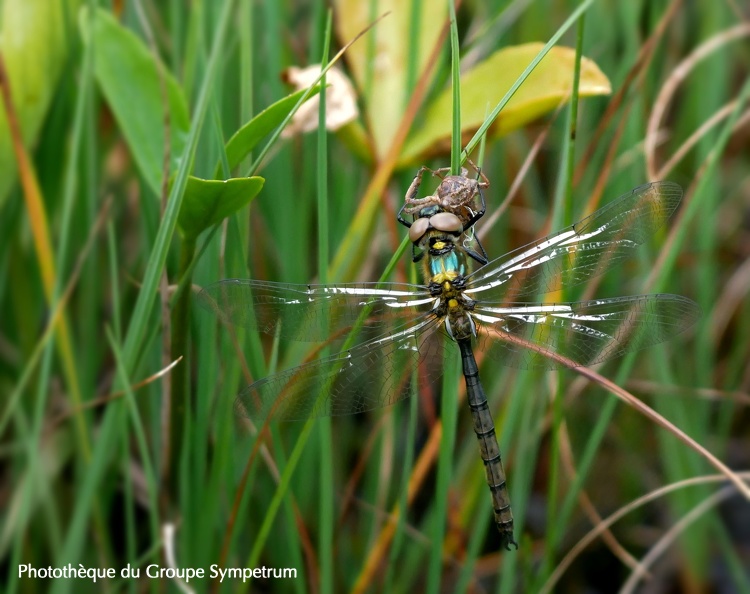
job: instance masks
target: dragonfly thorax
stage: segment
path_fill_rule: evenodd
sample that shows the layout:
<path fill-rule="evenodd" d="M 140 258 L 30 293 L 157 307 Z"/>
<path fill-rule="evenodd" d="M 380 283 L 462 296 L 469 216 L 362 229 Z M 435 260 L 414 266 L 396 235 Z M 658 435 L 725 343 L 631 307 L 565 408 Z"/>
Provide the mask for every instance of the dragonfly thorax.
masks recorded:
<path fill-rule="evenodd" d="M 438 286 L 432 285 L 432 290 L 438 294 L 439 300 L 434 311 L 436 315 L 442 319 L 447 334 L 455 341 L 470 339 L 476 336 L 476 325 L 471 313 L 476 303 L 464 294 L 465 284 L 463 277 L 458 277 L 452 280 L 446 280 L 441 284 L 438 293 Z"/>
<path fill-rule="evenodd" d="M 422 261 L 422 271 L 425 285 L 441 285 L 446 280 L 452 281 L 457 278 L 465 276 L 468 272 L 465 253 L 458 242 L 460 234 L 457 238 L 453 233 L 441 231 L 436 229 L 431 229 L 422 236 L 417 246 L 421 253 L 416 257 Z"/>
<path fill-rule="evenodd" d="M 476 327 L 470 312 L 474 306 L 474 301 L 465 294 L 467 269 L 465 252 L 450 234 L 436 232 L 429 235 L 420 246 L 429 257 L 425 259 L 423 272 L 426 284 L 437 301 L 432 313 L 442 320 L 447 333 L 453 340 L 462 340 L 476 336 Z"/>

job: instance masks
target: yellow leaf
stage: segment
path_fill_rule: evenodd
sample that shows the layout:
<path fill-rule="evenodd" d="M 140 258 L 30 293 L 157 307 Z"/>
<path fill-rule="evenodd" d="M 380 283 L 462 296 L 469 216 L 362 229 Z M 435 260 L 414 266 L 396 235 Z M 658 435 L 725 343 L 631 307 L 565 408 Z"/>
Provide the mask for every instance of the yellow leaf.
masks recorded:
<path fill-rule="evenodd" d="M 557 46 L 552 48 L 509 101 L 490 129 L 490 136 L 502 136 L 555 109 L 570 97 L 575 61 L 575 52 L 572 48 Z M 467 140 L 482 124 L 486 116 L 502 98 L 522 72 L 543 47 L 543 43 L 529 43 L 499 50 L 461 76 L 461 123 L 463 140 Z M 403 167 L 423 162 L 430 156 L 449 152 L 452 120 L 452 106 L 451 89 L 447 88 L 427 107 L 422 123 L 410 136 L 405 145 L 398 166 Z M 609 80 L 592 60 L 582 57 L 579 96 L 583 97 L 610 94 L 611 88 Z"/>

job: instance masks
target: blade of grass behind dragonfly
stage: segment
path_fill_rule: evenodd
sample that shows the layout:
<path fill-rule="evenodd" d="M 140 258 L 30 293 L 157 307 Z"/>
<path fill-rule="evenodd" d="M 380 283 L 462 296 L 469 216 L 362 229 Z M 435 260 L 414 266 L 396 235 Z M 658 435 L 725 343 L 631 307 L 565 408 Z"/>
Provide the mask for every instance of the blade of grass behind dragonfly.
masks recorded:
<path fill-rule="evenodd" d="M 436 490 L 434 500 L 434 522 L 431 532 L 431 543 L 427 571 L 427 593 L 437 594 L 440 589 L 443 564 L 443 544 L 448 516 L 448 502 L 453 466 L 458 413 L 458 401 L 456 394 L 459 379 L 458 374 L 457 359 L 458 347 L 452 349 L 445 349 L 443 359 L 444 373 L 442 385 L 441 410 L 440 414 L 443 430 L 438 461 Z M 460 176 L 461 168 L 460 160 L 461 154 L 459 45 L 455 4 L 454 0 L 449 0 L 451 53 L 453 108 L 453 126 L 451 142 L 451 174 Z"/>
<path fill-rule="evenodd" d="M 472 472 L 467 472 L 466 476 L 473 479 L 465 486 L 474 502 L 471 508 L 473 513 L 468 516 L 465 512 L 462 517 L 467 518 L 465 528 L 468 532 L 468 542 L 464 550 L 465 556 L 462 560 L 460 573 L 455 586 L 454 594 L 465 594 L 475 577 L 476 563 L 481 547 L 485 543 L 488 532 L 488 527 L 494 524 L 493 519 L 492 507 L 488 504 L 489 500 L 486 494 L 487 487 L 483 469 L 479 470 L 476 453 L 472 452 L 470 465 L 478 471 Z M 462 499 L 466 499 L 466 490 L 462 494 Z"/>
<path fill-rule="evenodd" d="M 552 222 L 552 229 L 561 229 L 574 223 L 572 185 L 575 160 L 575 146 L 581 61 L 584 35 L 585 13 L 579 17 L 577 29 L 575 62 L 572 86 L 572 92 L 567 115 L 566 128 L 561 151 L 563 159 L 560 165 L 554 203 Z M 555 550 L 560 538 L 564 522 L 557 521 L 559 514 L 558 504 L 559 500 L 560 432 L 564 421 L 563 414 L 563 396 L 570 374 L 565 370 L 560 369 L 556 375 L 556 393 L 552 395 L 551 450 L 549 464 L 549 478 L 546 517 L 555 521 L 550 522 L 547 529 L 549 537 L 545 538 L 545 543 L 541 574 L 547 575 L 555 558 Z M 569 301 L 569 291 L 563 286 L 559 292 L 559 301 L 564 302 Z M 571 490 L 567 493 L 568 501 L 573 501 Z M 557 295 L 553 297 L 548 296 L 547 299 L 558 299 Z"/>
<path fill-rule="evenodd" d="M 405 449 L 398 498 L 398 508 L 399 512 L 390 550 L 384 583 L 384 591 L 389 592 L 395 590 L 395 583 L 400 578 L 399 567 L 399 561 L 405 541 L 405 532 L 408 498 L 408 493 L 411 474 L 414 470 L 413 466 L 415 455 L 415 450 L 419 400 L 416 395 L 417 391 L 417 368 L 412 373 L 410 383 L 411 397 L 409 401 L 409 406 L 407 424 L 407 429 L 404 439 Z"/>
<path fill-rule="evenodd" d="M 149 503 L 149 508 L 155 512 L 158 508 L 157 500 L 159 487 L 158 475 L 152 461 L 143 419 L 136 403 L 131 381 L 124 367 L 120 347 L 112 333 L 111 329 L 107 326 L 105 333 L 115 360 L 117 374 L 121 383 L 125 388 L 125 394 L 126 406 L 129 407 L 134 441 L 137 447 L 143 472 L 143 486 L 146 498 Z M 151 513 L 149 519 L 149 526 L 151 530 L 152 538 L 157 539 L 159 535 L 158 517 L 156 513 Z"/>
<path fill-rule="evenodd" d="M 539 385 L 533 383 L 531 391 L 526 388 L 518 388 L 522 393 L 512 400 L 508 416 L 509 420 L 519 418 L 517 434 L 513 441 L 514 459 L 521 461 L 513 466 L 511 494 L 511 502 L 513 506 L 514 522 L 518 522 L 519 527 L 523 526 L 529 506 L 534 479 L 537 469 L 533 461 L 537 460 L 542 437 L 545 403 L 545 399 L 534 393 Z M 503 564 L 498 591 L 501 594 L 510 594 L 518 590 L 517 572 L 523 559 L 522 555 L 512 554 L 504 554 Z M 521 374 L 519 384 L 530 384 L 534 376 L 529 374 Z M 521 537 L 519 541 L 519 550 L 527 550 Z M 503 434 L 502 447 L 507 448 L 508 444 Z"/>
<path fill-rule="evenodd" d="M 318 557 L 320 565 L 320 592 L 327 593 L 333 591 L 333 537 L 334 507 L 333 484 L 333 452 L 331 418 L 325 417 L 318 420 L 320 477 L 319 528 Z M 318 272 L 321 285 L 328 283 L 327 273 L 329 254 L 328 172 L 326 114 L 326 79 L 324 73 L 320 83 L 323 90 L 319 95 L 319 116 L 317 136 L 318 143 L 317 148 L 318 155 L 317 166 L 318 258 Z M 327 63 L 330 44 L 332 27 L 332 12 L 330 8 L 327 13 L 321 63 Z M 321 353 L 322 357 L 326 356 L 329 350 L 325 348 Z"/>
<path fill-rule="evenodd" d="M 494 516 L 486 495 L 487 487 L 483 464 L 478 465 L 479 459 L 477 449 L 472 442 L 470 449 L 470 463 L 472 467 L 481 470 L 477 472 L 466 472 L 467 476 L 474 476 L 476 480 L 472 482 L 472 489 L 478 490 L 474 505 L 480 507 L 470 514 L 474 519 L 470 531 L 469 542 L 466 549 L 461 572 L 456 587 L 456 594 L 467 591 L 470 585 L 476 561 L 481 547 L 485 541 L 488 525 L 494 522 Z M 506 421 L 502 427 L 496 426 L 501 456 L 505 459 L 505 453 L 512 442 L 510 429 L 519 424 L 506 416 Z M 503 381 L 501 389 L 486 389 L 490 412 L 497 409 L 491 395 L 497 393 L 503 395 L 507 402 L 517 402 L 518 381 L 514 393 L 508 394 L 507 385 Z M 486 134 L 480 140 L 479 151 L 476 163 L 479 168 L 483 167 L 486 144 Z M 521 527 L 520 518 L 514 518 L 514 527 L 519 531 Z M 504 431 L 504 427 L 509 427 L 508 431 Z M 463 512 L 470 508 L 465 506 Z M 468 503 L 467 497 L 463 500 Z M 493 413 L 493 421 L 496 419 Z M 513 496 L 510 503 L 513 504 Z M 468 514 L 464 513 L 463 518 Z"/>
<path fill-rule="evenodd" d="M 460 83 L 460 55 L 455 4 L 455 0 L 449 0 L 450 28 L 451 60 L 452 110 L 451 160 L 451 175 L 461 175 L 461 106 Z"/>
<path fill-rule="evenodd" d="M 202 338 L 196 345 L 198 352 L 197 360 L 201 361 L 201 373 L 197 374 L 196 432 L 203 437 L 195 439 L 196 443 L 204 443 L 211 451 L 211 464 L 205 469 L 206 450 L 196 449 L 194 464 L 195 481 L 202 480 L 200 491 L 204 497 L 194 500 L 196 518 L 200 520 L 195 543 L 194 558 L 211 564 L 216 561 L 216 547 L 206 547 L 205 542 L 214 542 L 218 520 L 215 515 L 202 513 L 206 509 L 221 509 L 225 492 L 231 492 L 236 486 L 233 469 L 240 460 L 247 460 L 247 452 L 240 451 L 246 440 L 237 440 L 235 431 L 217 430 L 212 433 L 208 421 L 215 427 L 232 427 L 236 420 L 233 405 L 238 385 L 247 382 L 243 367 L 248 366 L 253 377 L 260 377 L 266 368 L 259 336 L 242 328 L 234 328 L 231 335 L 221 332 L 218 353 L 216 348 L 218 327 L 205 316 L 197 316 L 201 331 L 196 335 Z M 243 277 L 247 268 L 243 238 L 248 228 L 240 223 L 239 216 L 232 216 L 226 222 L 226 253 L 221 257 L 219 242 L 207 239 L 205 249 L 210 252 L 206 258 L 197 257 L 200 279 L 215 278 L 216 272 L 211 263 L 224 259 L 224 273 L 231 277 Z M 247 361 L 243 360 L 243 352 L 248 354 Z M 288 549 L 293 550 L 294 546 L 291 540 Z M 216 393 L 216 386 L 221 386 L 221 391 Z M 208 394 L 215 394 L 215 398 L 209 399 Z M 238 517 L 235 525 L 242 525 Z M 196 471 L 203 468 L 203 474 Z"/>
<path fill-rule="evenodd" d="M 472 481 L 471 485 L 462 490 L 462 509 L 466 509 L 468 501 L 471 497 L 467 498 L 465 489 L 475 489 L 482 492 L 480 496 L 478 492 L 476 500 L 482 500 L 478 512 L 471 514 L 474 518 L 474 531 L 472 531 L 472 538 L 474 542 L 473 557 L 470 551 L 467 557 L 463 559 L 461 576 L 456 587 L 457 592 L 468 587 L 472 573 L 472 569 L 478 553 L 480 544 L 484 542 L 490 514 L 491 507 L 487 505 L 488 499 L 484 496 L 487 488 L 483 463 L 481 475 L 476 475 L 477 481 Z M 481 138 L 478 157 L 476 161 L 477 166 L 481 169 L 483 164 L 486 145 L 486 135 Z M 474 440 L 470 440 L 472 444 L 470 455 L 471 467 L 475 467 L 480 459 L 478 449 L 474 446 Z M 464 476 L 473 476 L 477 473 L 467 472 Z M 488 390 L 488 400 L 491 394 Z M 491 405 L 489 410 L 495 410 Z"/>
<path fill-rule="evenodd" d="M 403 437 L 404 450 L 402 464 L 402 469 L 397 490 L 397 502 L 398 516 L 390 548 L 383 581 L 383 588 L 385 592 L 395 591 L 397 583 L 401 580 L 404 568 L 402 555 L 405 542 L 405 533 L 410 479 L 412 475 L 415 456 L 419 399 L 417 395 L 418 368 L 414 368 L 410 378 L 410 395 L 406 421 L 407 427 L 406 433 Z M 419 45 L 423 0 L 409 0 L 410 11 L 406 75 L 403 102 L 403 110 L 407 106 L 417 81 L 419 62 Z M 413 284 L 417 283 L 417 267 L 408 265 L 409 282 Z M 396 425 L 401 420 L 395 415 L 391 415 L 390 421 Z"/>
<path fill-rule="evenodd" d="M 210 443 L 210 425 L 212 418 L 209 399 L 204 396 L 213 392 L 207 385 L 207 376 L 215 371 L 215 351 L 201 346 L 215 345 L 215 337 L 208 330 L 202 342 L 192 331 L 190 317 L 194 310 L 190 293 L 199 259 L 215 233 L 215 227 L 198 250 L 195 236 L 180 242 L 178 286 L 170 298 L 172 352 L 191 352 L 191 348 L 202 349 L 201 361 L 206 372 L 198 374 L 197 383 L 192 380 L 189 371 L 181 371 L 171 379 L 172 400 L 184 399 L 184 411 L 177 421 L 170 420 L 170 431 L 177 444 L 169 447 L 173 460 L 168 465 L 174 465 L 180 505 L 188 517 L 195 518 L 196 522 L 185 522 L 176 534 L 178 547 L 182 552 L 182 563 L 198 566 L 213 562 L 209 556 L 207 543 L 212 542 L 215 531 L 209 514 L 201 513 L 206 509 L 217 509 L 216 492 L 221 492 L 221 486 L 209 479 L 215 479 L 218 474 L 207 475 L 207 451 L 211 450 L 211 471 L 222 469 L 226 457 L 222 455 L 221 436 L 215 444 Z M 224 179 L 229 177 L 220 112 L 220 93 L 226 83 L 221 72 L 217 72 L 211 90 L 205 126 L 205 142 L 198 144 L 193 173 L 202 176 L 204 164 L 217 161 L 217 150 L 224 164 Z M 197 76 L 207 65 L 209 50 L 203 27 L 189 27 L 188 32 L 195 59 L 190 64 Z M 190 17 L 204 23 L 204 7 L 199 5 Z M 195 365 L 191 355 L 180 365 Z M 189 399 L 190 387 L 196 390 L 197 398 Z M 174 404 L 168 408 L 172 413 L 176 412 Z M 183 385 L 175 390 L 178 381 Z"/>
<path fill-rule="evenodd" d="M 226 490 L 223 480 L 232 458 L 232 431 L 216 431 L 212 438 L 211 429 L 212 424 L 220 423 L 232 426 L 230 399 L 224 398 L 224 391 L 217 393 L 217 386 L 223 386 L 223 390 L 233 389 L 239 381 L 239 361 L 234 358 L 221 357 L 217 345 L 218 325 L 212 322 L 208 316 L 198 316 L 195 336 L 201 338 L 195 341 L 196 360 L 200 362 L 200 373 L 196 374 L 195 383 L 196 396 L 192 439 L 203 447 L 191 447 L 194 481 L 201 481 L 201 488 L 192 499 L 191 517 L 195 518 L 194 526 L 184 525 L 189 549 L 186 553 L 191 562 L 198 566 L 204 566 L 208 557 L 212 556 L 215 547 L 205 545 L 214 541 L 216 519 L 213 514 L 202 513 L 202 510 L 219 509 L 222 495 Z M 207 464 L 208 459 L 204 448 L 211 442 L 211 465 Z M 218 254 L 209 253 L 211 261 L 217 261 Z M 210 252 L 218 252 L 218 245 L 214 244 Z M 209 394 L 217 394 L 216 402 L 209 398 Z M 199 263 L 197 277 L 202 267 Z"/>
<path fill-rule="evenodd" d="M 448 501 L 451 484 L 458 414 L 458 402 L 456 391 L 461 376 L 458 359 L 458 346 L 444 350 L 442 393 L 440 414 L 443 428 L 438 462 L 433 511 L 433 525 L 427 527 L 430 537 L 431 546 L 428 559 L 426 592 L 436 594 L 440 591 L 443 562 L 443 546 L 446 524 L 449 516 Z"/>

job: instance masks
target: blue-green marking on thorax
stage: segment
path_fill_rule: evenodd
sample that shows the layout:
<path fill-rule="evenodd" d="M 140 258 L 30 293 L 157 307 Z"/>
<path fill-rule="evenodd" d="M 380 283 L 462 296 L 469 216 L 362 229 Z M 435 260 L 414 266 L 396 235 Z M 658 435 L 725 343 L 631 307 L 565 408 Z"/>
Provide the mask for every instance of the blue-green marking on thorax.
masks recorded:
<path fill-rule="evenodd" d="M 460 276 L 464 276 L 466 272 L 465 259 L 459 256 L 455 249 L 447 253 L 430 257 L 429 267 L 431 275 L 435 276 L 444 274 Z"/>

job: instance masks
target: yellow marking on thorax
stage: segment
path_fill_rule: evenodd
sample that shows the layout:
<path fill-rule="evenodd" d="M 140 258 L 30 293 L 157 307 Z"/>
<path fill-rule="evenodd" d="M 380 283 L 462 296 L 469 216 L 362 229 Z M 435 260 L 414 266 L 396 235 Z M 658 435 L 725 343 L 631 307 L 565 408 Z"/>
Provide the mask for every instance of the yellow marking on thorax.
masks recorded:
<path fill-rule="evenodd" d="M 432 247 L 433 249 L 438 250 L 444 249 L 446 245 L 445 242 L 441 241 L 438 241 L 434 243 Z"/>
<path fill-rule="evenodd" d="M 450 308 L 456 308 L 458 305 L 458 301 L 454 298 L 452 298 L 448 300 L 448 304 Z"/>
<path fill-rule="evenodd" d="M 450 281 L 454 280 L 458 275 L 457 271 L 450 270 L 452 271 L 445 271 L 437 274 L 432 277 L 431 280 L 434 283 L 443 285 L 445 290 L 450 290 Z"/>

